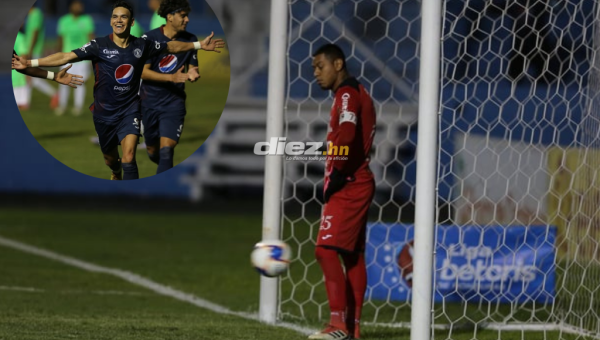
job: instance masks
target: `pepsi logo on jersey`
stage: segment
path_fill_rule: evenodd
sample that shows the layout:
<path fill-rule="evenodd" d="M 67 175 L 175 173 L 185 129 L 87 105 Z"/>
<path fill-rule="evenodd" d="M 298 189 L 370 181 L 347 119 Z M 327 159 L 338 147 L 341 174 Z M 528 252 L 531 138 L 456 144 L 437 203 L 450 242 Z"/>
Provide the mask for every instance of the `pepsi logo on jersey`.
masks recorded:
<path fill-rule="evenodd" d="M 173 71 L 177 66 L 178 58 L 174 55 L 170 54 L 163 57 L 159 63 L 159 70 L 164 73 L 167 73 Z"/>
<path fill-rule="evenodd" d="M 134 72 L 134 68 L 132 65 L 128 64 L 123 64 L 118 67 L 115 71 L 115 78 L 118 84 L 126 84 L 130 82 L 132 80 Z"/>

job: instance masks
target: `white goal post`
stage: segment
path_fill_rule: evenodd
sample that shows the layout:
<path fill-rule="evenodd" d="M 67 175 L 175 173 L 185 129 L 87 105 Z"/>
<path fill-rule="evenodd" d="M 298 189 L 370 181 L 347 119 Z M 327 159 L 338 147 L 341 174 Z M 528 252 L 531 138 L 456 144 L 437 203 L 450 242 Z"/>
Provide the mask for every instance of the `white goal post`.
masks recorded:
<path fill-rule="evenodd" d="M 268 124 L 282 130 L 269 129 L 267 139 L 286 136 L 287 141 L 324 142 L 332 96 L 319 88 L 312 77 L 311 56 L 323 43 L 336 43 L 346 52 L 348 69 L 373 96 L 378 120 L 371 162 L 377 189 L 369 217 L 367 250 L 368 284 L 362 321 L 365 339 L 379 327 L 410 328 L 412 340 L 459 338 L 496 339 L 600 339 L 600 133 L 600 1 L 596 0 L 403 0 L 272 0 L 269 82 Z M 260 317 L 263 322 L 295 322 L 318 327 L 329 313 L 322 275 L 313 253 L 322 204 L 323 162 L 312 160 L 285 160 L 279 156 L 266 156 L 263 238 L 280 238 L 291 245 L 295 257 L 289 272 L 278 279 L 261 279 Z M 286 94 L 272 92 L 271 86 L 276 86 Z"/>

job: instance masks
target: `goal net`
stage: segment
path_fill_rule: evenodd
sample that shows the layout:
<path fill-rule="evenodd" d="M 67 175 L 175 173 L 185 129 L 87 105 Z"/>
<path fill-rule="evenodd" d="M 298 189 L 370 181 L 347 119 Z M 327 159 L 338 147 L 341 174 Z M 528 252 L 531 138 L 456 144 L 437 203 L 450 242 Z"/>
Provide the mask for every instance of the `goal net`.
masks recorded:
<path fill-rule="evenodd" d="M 444 3 L 443 18 L 439 128 L 438 141 L 437 224 L 435 238 L 432 326 L 433 338 L 498 339 L 559 339 L 600 338 L 600 173 L 599 135 L 600 129 L 600 49 L 599 4 L 594 0 L 451 0 Z M 418 79 L 421 2 L 414 0 L 354 0 L 335 1 L 289 0 L 289 38 L 285 135 L 288 141 L 325 142 L 332 96 L 317 86 L 312 75 L 312 53 L 324 43 L 338 43 L 346 53 L 349 70 L 373 96 L 378 120 L 371 165 L 376 178 L 377 191 L 370 213 L 367 244 L 368 286 L 363 316 L 367 336 L 372 326 L 410 327 L 411 270 L 416 168 Z M 279 313 L 280 319 L 318 324 L 328 317 L 328 306 L 320 269 L 314 258 L 314 246 L 322 209 L 323 162 L 319 160 L 286 160 L 283 188 L 283 239 L 294 248 L 296 258 L 289 273 L 280 280 Z"/>

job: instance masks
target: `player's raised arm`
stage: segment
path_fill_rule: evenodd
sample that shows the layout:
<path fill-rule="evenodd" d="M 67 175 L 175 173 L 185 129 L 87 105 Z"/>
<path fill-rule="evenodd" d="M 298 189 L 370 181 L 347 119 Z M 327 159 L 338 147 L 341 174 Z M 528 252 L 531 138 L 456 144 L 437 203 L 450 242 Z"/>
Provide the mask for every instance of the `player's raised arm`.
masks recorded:
<path fill-rule="evenodd" d="M 76 54 L 72 52 L 64 53 L 60 52 L 43 58 L 38 59 L 28 60 L 21 56 L 13 55 L 13 68 L 17 70 L 22 70 L 28 67 L 55 67 L 79 61 L 79 60 Z"/>
<path fill-rule="evenodd" d="M 74 75 L 66 72 L 71 66 L 65 68 L 57 73 L 39 68 L 35 67 L 31 67 L 20 69 L 15 68 L 15 59 L 19 57 L 13 50 L 13 57 L 12 68 L 16 70 L 17 72 L 33 77 L 51 80 L 56 81 L 57 83 L 73 87 L 76 87 L 83 84 L 83 77 L 79 75 Z"/>
<path fill-rule="evenodd" d="M 178 71 L 173 74 L 166 74 L 157 72 L 150 69 L 151 64 L 146 64 L 143 71 L 142 76 L 142 80 L 162 82 L 185 83 L 189 77 L 187 73 L 182 73 L 184 66 L 181 67 Z"/>
<path fill-rule="evenodd" d="M 218 53 L 222 52 L 219 49 L 224 47 L 226 45 L 222 39 L 213 39 L 214 32 L 210 32 L 212 33 L 201 42 L 187 42 L 171 41 L 167 43 L 167 49 L 163 52 L 168 53 L 177 53 L 186 52 L 192 50 L 198 50 L 213 51 Z"/>

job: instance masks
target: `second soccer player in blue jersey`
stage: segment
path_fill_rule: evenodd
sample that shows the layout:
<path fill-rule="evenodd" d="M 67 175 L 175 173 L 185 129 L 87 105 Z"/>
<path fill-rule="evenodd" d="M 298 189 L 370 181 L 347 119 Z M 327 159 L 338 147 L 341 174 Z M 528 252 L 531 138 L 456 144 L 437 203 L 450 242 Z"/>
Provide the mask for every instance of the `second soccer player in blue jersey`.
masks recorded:
<path fill-rule="evenodd" d="M 181 53 L 159 55 L 147 60 L 142 77 L 143 81 L 140 92 L 142 109 L 142 118 L 144 129 L 144 137 L 150 159 L 158 165 L 157 174 L 165 171 L 173 167 L 174 148 L 178 143 L 183 131 L 186 109 L 185 102 L 186 98 L 185 81 L 195 82 L 199 77 L 197 51 L 193 50 Z M 158 14 L 166 20 L 166 24 L 148 32 L 143 36 L 150 40 L 161 42 L 175 41 L 188 42 L 194 42 L 198 41 L 196 36 L 186 31 L 189 20 L 190 6 L 187 0 L 163 0 L 158 10 Z M 186 74 L 182 71 L 185 67 L 189 68 Z"/>

